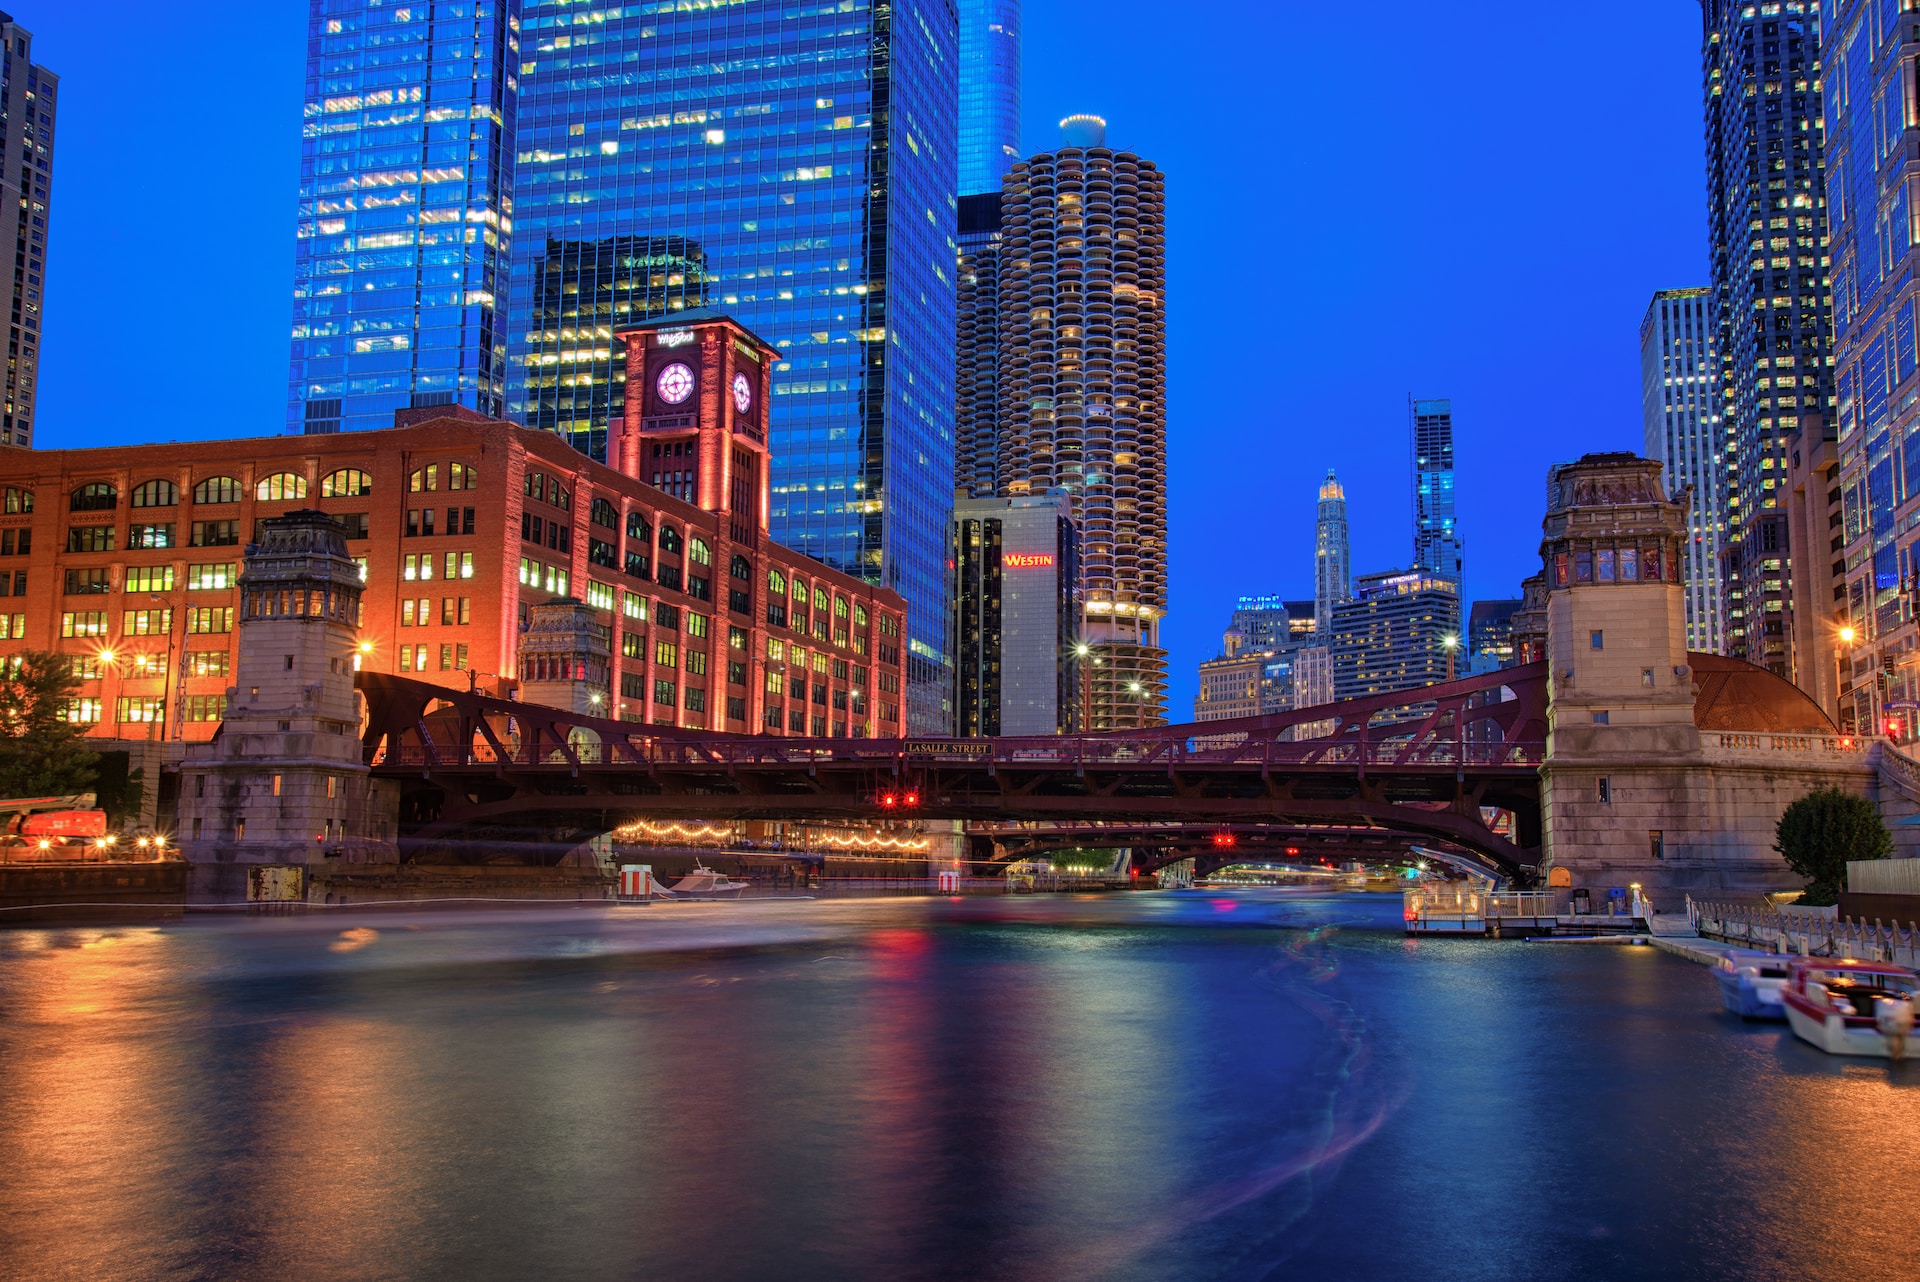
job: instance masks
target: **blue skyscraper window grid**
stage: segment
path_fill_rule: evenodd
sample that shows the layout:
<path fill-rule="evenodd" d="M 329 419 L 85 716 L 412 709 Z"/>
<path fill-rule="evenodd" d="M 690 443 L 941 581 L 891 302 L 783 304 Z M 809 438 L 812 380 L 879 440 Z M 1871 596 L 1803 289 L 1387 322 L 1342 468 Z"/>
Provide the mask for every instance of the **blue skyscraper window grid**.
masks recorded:
<path fill-rule="evenodd" d="M 909 723 L 917 729 L 946 725 L 946 534 L 952 495 L 957 30 L 952 9 L 926 0 L 799 12 L 756 1 L 694 10 L 663 3 L 600 11 L 591 25 L 561 0 L 525 0 L 512 278 L 509 416 L 563 434 L 584 452 L 603 458 L 605 425 L 625 404 L 616 328 L 676 311 L 705 307 L 734 316 L 781 350 L 773 375 L 773 537 L 830 565 L 896 589 L 909 601 Z"/>
<path fill-rule="evenodd" d="M 439 0 L 429 5 L 385 6 L 370 0 L 312 0 L 309 22 L 309 61 L 297 237 L 288 429 L 299 433 L 390 427 L 396 408 L 453 403 L 497 415 L 504 409 L 506 338 L 496 320 L 511 226 L 512 135 L 515 121 L 514 62 L 518 56 L 518 0 Z"/>
<path fill-rule="evenodd" d="M 1022 159 L 1019 144 L 1022 0 L 959 0 L 959 193 L 970 194 L 998 191 L 1003 176 Z"/>

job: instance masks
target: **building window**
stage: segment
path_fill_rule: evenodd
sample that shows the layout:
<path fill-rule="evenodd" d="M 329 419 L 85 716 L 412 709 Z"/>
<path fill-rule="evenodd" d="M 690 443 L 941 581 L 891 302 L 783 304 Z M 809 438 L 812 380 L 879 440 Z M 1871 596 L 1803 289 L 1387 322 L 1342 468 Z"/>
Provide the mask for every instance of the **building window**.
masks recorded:
<path fill-rule="evenodd" d="M 1611 803 L 1610 778 L 1604 776 L 1597 778 L 1597 796 L 1600 803 Z"/>
<path fill-rule="evenodd" d="M 67 552 L 110 552 L 114 550 L 115 530 L 113 526 L 70 527 L 68 533 Z"/>
<path fill-rule="evenodd" d="M 358 497 L 373 494 L 372 476 L 364 470 L 349 468 L 337 470 L 323 478 L 321 484 L 321 498 L 346 497 Z"/>
<path fill-rule="evenodd" d="M 1590 648 L 1594 650 L 1602 650 L 1604 647 L 1604 635 L 1602 630 L 1594 630 L 1590 632 Z"/>
<path fill-rule="evenodd" d="M 1609 724 L 1609 713 L 1603 710 L 1601 711 L 1594 711 L 1591 715 L 1592 724 L 1602 725 Z"/>
<path fill-rule="evenodd" d="M 188 569 L 186 587 L 191 591 L 231 589 L 237 583 L 237 563 L 208 563 L 204 564 L 191 564 Z M 129 590 L 134 590 L 131 575 L 130 571 Z M 171 588 L 171 573 L 169 569 L 168 587 Z"/>
<path fill-rule="evenodd" d="M 654 703 L 672 708 L 677 701 L 677 687 L 675 682 L 668 680 L 656 679 L 654 683 Z"/>
<path fill-rule="evenodd" d="M 242 496 L 242 486 L 236 478 L 225 476 L 216 476 L 204 480 L 197 484 L 193 492 L 193 501 L 196 505 L 240 503 Z"/>
<path fill-rule="evenodd" d="M 224 717 L 227 705 L 227 697 L 223 694 L 194 694 L 186 696 L 184 703 L 184 720 L 191 722 L 205 722 L 218 721 Z"/>
<path fill-rule="evenodd" d="M 223 634 L 232 632 L 234 610 L 232 606 L 220 607 L 191 607 L 186 610 L 187 633 L 192 634 Z"/>
<path fill-rule="evenodd" d="M 255 487 L 257 501 L 288 501 L 305 499 L 307 495 L 307 482 L 304 476 L 290 472 L 281 472 L 262 478 Z"/>
<path fill-rule="evenodd" d="M 476 464 L 456 462 L 448 464 L 448 490 L 477 490 L 480 472 Z"/>
<path fill-rule="evenodd" d="M 227 650 L 203 650 L 189 652 L 187 659 L 187 676 L 192 677 L 226 677 L 230 675 L 231 654 Z"/>
<path fill-rule="evenodd" d="M 236 546 L 240 543 L 237 520 L 197 521 L 192 524 L 190 536 L 190 546 Z"/>
<path fill-rule="evenodd" d="M 1662 830 L 1650 830 L 1650 857 L 1657 860 L 1664 860 L 1664 834 Z"/>
<path fill-rule="evenodd" d="M 66 638 L 81 637 L 102 637 L 107 635 L 107 614 L 104 610 L 90 612 L 66 612 L 61 615 L 61 636 Z"/>
<path fill-rule="evenodd" d="M 8 486 L 4 492 L 4 513 L 9 514 L 18 514 L 31 513 L 33 509 L 33 491 Z"/>
<path fill-rule="evenodd" d="M 87 569 L 69 569 L 64 572 L 64 595 L 108 594 L 112 589 L 109 570 L 103 567 Z"/>
<path fill-rule="evenodd" d="M 130 506 L 137 508 L 146 507 L 170 507 L 178 504 L 178 488 L 171 480 L 155 479 L 143 483 L 133 489 L 130 495 Z"/>
<path fill-rule="evenodd" d="M 100 481 L 81 486 L 70 493 L 70 511 L 101 511 L 114 510 L 117 506 L 118 493 L 114 486 Z"/>
<path fill-rule="evenodd" d="M 123 635 L 168 635 L 171 631 L 171 608 L 129 610 L 124 612 L 122 629 Z M 226 612 L 230 620 L 232 610 L 228 606 Z"/>

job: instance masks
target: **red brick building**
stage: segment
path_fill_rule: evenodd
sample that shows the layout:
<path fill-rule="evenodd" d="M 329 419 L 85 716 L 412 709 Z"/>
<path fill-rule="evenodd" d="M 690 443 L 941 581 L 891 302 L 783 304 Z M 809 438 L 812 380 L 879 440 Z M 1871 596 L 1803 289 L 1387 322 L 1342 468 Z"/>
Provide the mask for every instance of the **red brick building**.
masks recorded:
<path fill-rule="evenodd" d="M 405 411 L 392 431 L 52 451 L 0 447 L 0 653 L 36 647 L 69 653 L 82 683 L 69 714 L 105 738 L 146 739 L 154 721 L 172 722 L 166 737 L 205 741 L 218 723 L 235 667 L 236 577 L 259 520 L 304 507 L 341 520 L 366 578 L 361 629 L 362 665 L 462 687 L 511 688 L 527 605 L 570 595 L 593 606 L 613 656 L 604 702 L 613 717 L 738 732 L 886 737 L 901 733 L 903 600 L 773 543 L 767 538 L 767 405 L 773 349 L 730 321 L 715 319 L 629 331 L 629 411 L 611 455 L 662 488 L 589 460 L 557 437 L 453 409 Z"/>

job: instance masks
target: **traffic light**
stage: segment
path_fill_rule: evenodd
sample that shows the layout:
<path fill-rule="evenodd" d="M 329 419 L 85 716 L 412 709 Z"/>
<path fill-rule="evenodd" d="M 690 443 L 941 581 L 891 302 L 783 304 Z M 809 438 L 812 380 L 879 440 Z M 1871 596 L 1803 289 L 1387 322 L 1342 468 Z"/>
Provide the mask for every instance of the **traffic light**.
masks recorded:
<path fill-rule="evenodd" d="M 917 790 L 909 789 L 904 795 L 902 799 L 904 806 L 908 808 L 916 808 L 920 802 L 920 797 Z"/>
<path fill-rule="evenodd" d="M 1222 829 L 1215 832 L 1212 836 L 1212 844 L 1217 848 L 1233 848 L 1237 843 L 1237 837 L 1230 829 Z"/>
<path fill-rule="evenodd" d="M 887 791 L 880 794 L 879 803 L 883 809 L 896 809 L 899 803 L 899 796 L 895 792 Z"/>

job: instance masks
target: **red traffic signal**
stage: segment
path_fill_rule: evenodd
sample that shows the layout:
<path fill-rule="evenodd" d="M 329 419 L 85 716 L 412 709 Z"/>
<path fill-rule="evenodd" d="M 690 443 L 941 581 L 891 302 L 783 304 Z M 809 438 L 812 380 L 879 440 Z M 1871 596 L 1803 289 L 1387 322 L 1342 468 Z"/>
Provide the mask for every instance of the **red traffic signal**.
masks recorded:
<path fill-rule="evenodd" d="M 884 808 L 890 809 L 895 808 L 898 804 L 899 799 L 896 793 L 890 792 L 884 792 L 879 799 L 880 805 Z"/>
<path fill-rule="evenodd" d="M 904 794 L 903 801 L 904 805 L 910 808 L 918 806 L 920 801 L 919 793 L 915 790 L 909 790 Z"/>
<path fill-rule="evenodd" d="M 1237 844 L 1237 837 L 1232 831 L 1223 829 L 1213 834 L 1211 843 L 1218 848 L 1231 848 Z"/>

